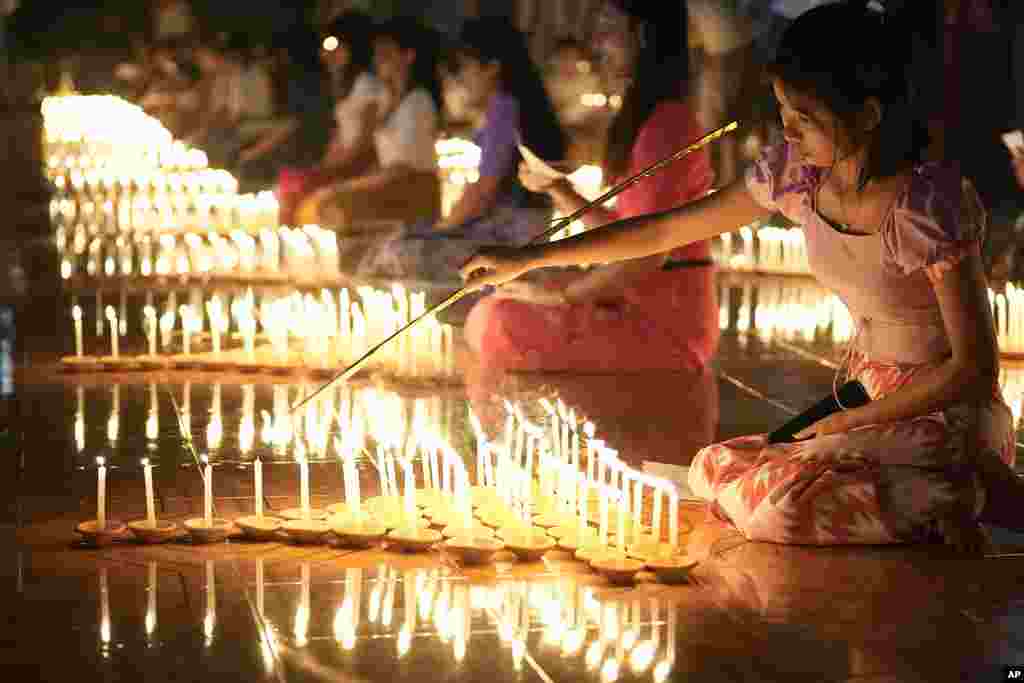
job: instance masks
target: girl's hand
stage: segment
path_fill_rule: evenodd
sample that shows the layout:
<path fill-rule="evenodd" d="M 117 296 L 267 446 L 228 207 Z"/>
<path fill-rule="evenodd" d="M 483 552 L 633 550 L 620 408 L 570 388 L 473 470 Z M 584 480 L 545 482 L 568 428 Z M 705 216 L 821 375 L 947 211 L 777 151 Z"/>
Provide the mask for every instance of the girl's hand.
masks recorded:
<path fill-rule="evenodd" d="M 469 290 L 478 290 L 488 285 L 497 286 L 516 278 L 534 268 L 526 254 L 526 249 L 510 247 L 488 247 L 482 249 L 465 264 L 460 268 L 460 274 L 465 283 L 465 288 Z"/>
<path fill-rule="evenodd" d="M 535 304 L 547 306 L 557 306 L 567 304 L 566 298 L 562 291 L 531 282 L 521 281 L 513 281 L 505 284 L 497 289 L 494 296 L 501 298 L 508 298 Z"/>
<path fill-rule="evenodd" d="M 834 413 L 816 422 L 810 426 L 794 434 L 794 438 L 799 439 L 814 437 L 820 437 L 852 430 L 865 424 L 855 408 Z"/>

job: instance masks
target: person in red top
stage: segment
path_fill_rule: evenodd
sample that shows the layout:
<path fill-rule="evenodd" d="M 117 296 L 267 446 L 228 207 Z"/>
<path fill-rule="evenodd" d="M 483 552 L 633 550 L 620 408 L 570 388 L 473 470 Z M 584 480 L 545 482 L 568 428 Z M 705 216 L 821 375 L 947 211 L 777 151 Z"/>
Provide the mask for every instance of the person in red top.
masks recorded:
<path fill-rule="evenodd" d="M 665 369 L 702 370 L 713 355 L 719 336 L 715 277 L 709 242 L 698 242 L 666 253 L 626 262 L 600 266 L 584 273 L 573 271 L 550 275 L 542 282 L 511 282 L 476 304 L 465 321 L 465 338 L 483 363 L 511 370 L 532 371 L 622 372 Z M 703 135 L 689 92 L 685 5 L 618 0 L 604 3 L 598 19 L 597 44 L 608 66 L 629 82 L 621 109 L 609 130 L 604 168 L 606 178 L 622 180 Z M 707 150 L 691 154 L 619 195 L 615 209 L 601 207 L 591 210 L 584 221 L 592 228 L 619 219 L 669 209 L 704 196 L 713 187 L 714 175 Z M 520 167 L 520 181 L 531 191 L 548 193 L 564 216 L 586 203 L 566 179 L 554 182 L 530 171 L 525 164 Z"/>

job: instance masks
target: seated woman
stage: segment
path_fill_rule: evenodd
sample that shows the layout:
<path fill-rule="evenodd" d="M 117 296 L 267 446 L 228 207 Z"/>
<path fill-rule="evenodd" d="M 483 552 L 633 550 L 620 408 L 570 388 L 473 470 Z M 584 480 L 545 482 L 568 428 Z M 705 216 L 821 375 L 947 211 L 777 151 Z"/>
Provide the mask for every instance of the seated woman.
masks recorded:
<path fill-rule="evenodd" d="M 795 435 L 801 441 L 770 444 L 765 435 L 745 436 L 702 449 L 689 470 L 689 487 L 749 539 L 792 544 L 880 544 L 941 539 L 960 549 L 975 550 L 985 541 L 978 520 L 1010 528 L 1024 528 L 1024 482 L 1011 470 L 1016 454 L 1014 420 L 999 391 L 999 356 L 979 248 L 986 218 L 976 193 L 955 167 L 923 161 L 928 140 L 927 126 L 914 107 L 906 64 L 907 36 L 892 22 L 861 3 L 825 4 L 804 13 L 787 29 L 770 71 L 784 126 L 785 144 L 767 150 L 743 180 L 691 205 L 607 225 L 574 238 L 519 250 L 493 248 L 475 257 L 462 269 L 470 288 L 501 284 L 532 268 L 642 258 L 672 247 L 698 242 L 767 217 L 778 210 L 803 227 L 811 270 L 846 302 L 857 325 L 848 356 L 849 375 L 862 383 L 872 401 L 828 415 Z M 861 49 L 866 35 L 872 36 L 872 50 Z"/>
<path fill-rule="evenodd" d="M 526 191 L 516 178 L 520 156 L 517 145 L 521 142 L 546 158 L 562 159 L 566 152 L 566 141 L 537 69 L 532 63 L 524 36 L 506 19 L 498 17 L 467 20 L 461 32 L 458 56 L 458 77 L 470 107 L 486 112 L 485 119 L 473 140 L 481 149 L 478 182 L 467 185 L 463 194 L 445 219 L 436 223 L 422 221 L 411 226 L 403 236 L 382 245 L 364 260 L 363 270 L 410 276 L 457 279 L 457 268 L 482 244 L 524 244 L 545 227 L 550 215 L 550 202 L 547 197 Z"/>
<path fill-rule="evenodd" d="M 440 88 L 437 67 L 439 37 L 411 18 L 398 17 L 377 25 L 374 43 L 374 64 L 377 77 L 384 85 L 390 105 L 373 130 L 372 139 L 377 162 L 367 171 L 332 183 L 318 190 L 299 204 L 295 218 L 298 224 L 315 223 L 344 232 L 358 230 L 360 222 L 375 221 L 409 222 L 421 219 L 437 220 L 440 213 L 440 187 L 435 146 L 439 125 Z"/>
<path fill-rule="evenodd" d="M 671 252 L 598 268 L 581 275 L 564 273 L 546 285 L 518 283 L 478 302 L 464 324 L 467 341 L 484 363 L 524 371 L 618 372 L 635 370 L 703 368 L 713 354 L 719 336 L 715 276 L 708 243 L 699 242 Z M 618 178 L 633 174 L 702 136 L 688 93 L 688 67 L 685 10 L 631 9 L 639 4 L 623 2 L 606 2 L 599 18 L 598 48 L 604 52 L 606 61 L 632 82 L 610 130 L 605 165 L 605 177 Z M 704 151 L 690 155 L 619 195 L 616 211 L 596 207 L 585 219 L 589 226 L 602 225 L 615 219 L 669 209 L 706 195 L 714 181 L 708 154 Z M 564 215 L 576 210 L 586 202 L 566 180 L 553 183 L 524 169 L 520 177 L 528 188 L 547 191 Z"/>
<path fill-rule="evenodd" d="M 311 167 L 282 167 L 279 177 L 277 194 L 280 206 L 281 223 L 288 225 L 294 224 L 295 211 L 299 204 L 317 190 L 348 176 L 357 175 L 370 169 L 374 160 L 372 134 L 381 113 L 387 107 L 386 90 L 372 72 L 374 26 L 372 19 L 362 12 L 350 11 L 342 14 L 329 26 L 320 53 L 321 60 L 328 70 L 336 103 L 334 109 L 335 129 L 320 161 Z M 282 129 L 273 131 L 259 147 L 249 150 L 244 159 L 249 160 L 267 153 L 295 132 L 301 119 L 293 119 Z M 332 46 L 331 37 L 337 42 Z"/>

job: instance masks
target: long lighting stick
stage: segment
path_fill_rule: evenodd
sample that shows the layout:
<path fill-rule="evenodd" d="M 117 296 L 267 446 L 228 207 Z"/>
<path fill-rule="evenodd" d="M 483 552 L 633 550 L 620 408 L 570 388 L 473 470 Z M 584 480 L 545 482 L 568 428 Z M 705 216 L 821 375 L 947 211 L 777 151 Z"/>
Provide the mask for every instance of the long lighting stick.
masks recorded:
<path fill-rule="evenodd" d="M 619 183 L 597 198 L 589 202 L 571 214 L 555 221 L 553 225 L 532 239 L 531 243 L 537 242 L 561 230 L 594 207 L 603 204 L 640 181 L 676 161 L 706 146 L 712 142 L 738 129 L 739 124 L 736 120 L 713 131 Z M 292 408 L 292 413 L 297 411 L 336 383 L 350 378 L 379 350 L 400 335 L 411 329 L 427 317 L 437 314 L 454 304 L 473 290 L 463 287 L 388 336 L 368 350 L 358 359 L 327 381 L 316 390 L 296 403 Z"/>

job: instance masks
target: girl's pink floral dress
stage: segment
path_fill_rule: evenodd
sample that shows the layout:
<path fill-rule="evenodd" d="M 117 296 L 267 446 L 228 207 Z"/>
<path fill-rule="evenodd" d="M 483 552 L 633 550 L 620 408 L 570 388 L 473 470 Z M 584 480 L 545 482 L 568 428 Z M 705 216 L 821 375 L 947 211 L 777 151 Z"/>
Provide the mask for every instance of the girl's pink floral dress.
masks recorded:
<path fill-rule="evenodd" d="M 935 521 L 954 505 L 966 505 L 979 515 L 985 495 L 969 464 L 981 451 L 994 452 L 1011 465 L 1015 457 L 1014 428 L 1010 412 L 995 385 L 990 400 L 979 405 L 957 404 L 945 410 L 899 422 L 871 426 L 796 443 L 767 445 L 765 435 L 741 437 L 701 449 L 692 463 L 688 479 L 692 490 L 750 539 L 795 544 L 877 544 L 924 540 L 935 535 Z M 850 376 L 860 380 L 875 400 L 913 381 L 916 375 L 942 362 L 951 351 L 932 285 L 974 249 L 978 251 L 986 217 L 975 192 L 955 171 L 937 164 L 919 165 L 879 231 L 871 235 L 854 235 L 837 230 L 817 213 L 811 201 L 823 171 L 801 163 L 785 144 L 771 149 L 746 172 L 749 192 L 766 208 L 777 210 L 804 227 L 810 265 L 817 278 L 844 301 L 858 325 L 848 358 Z"/>

